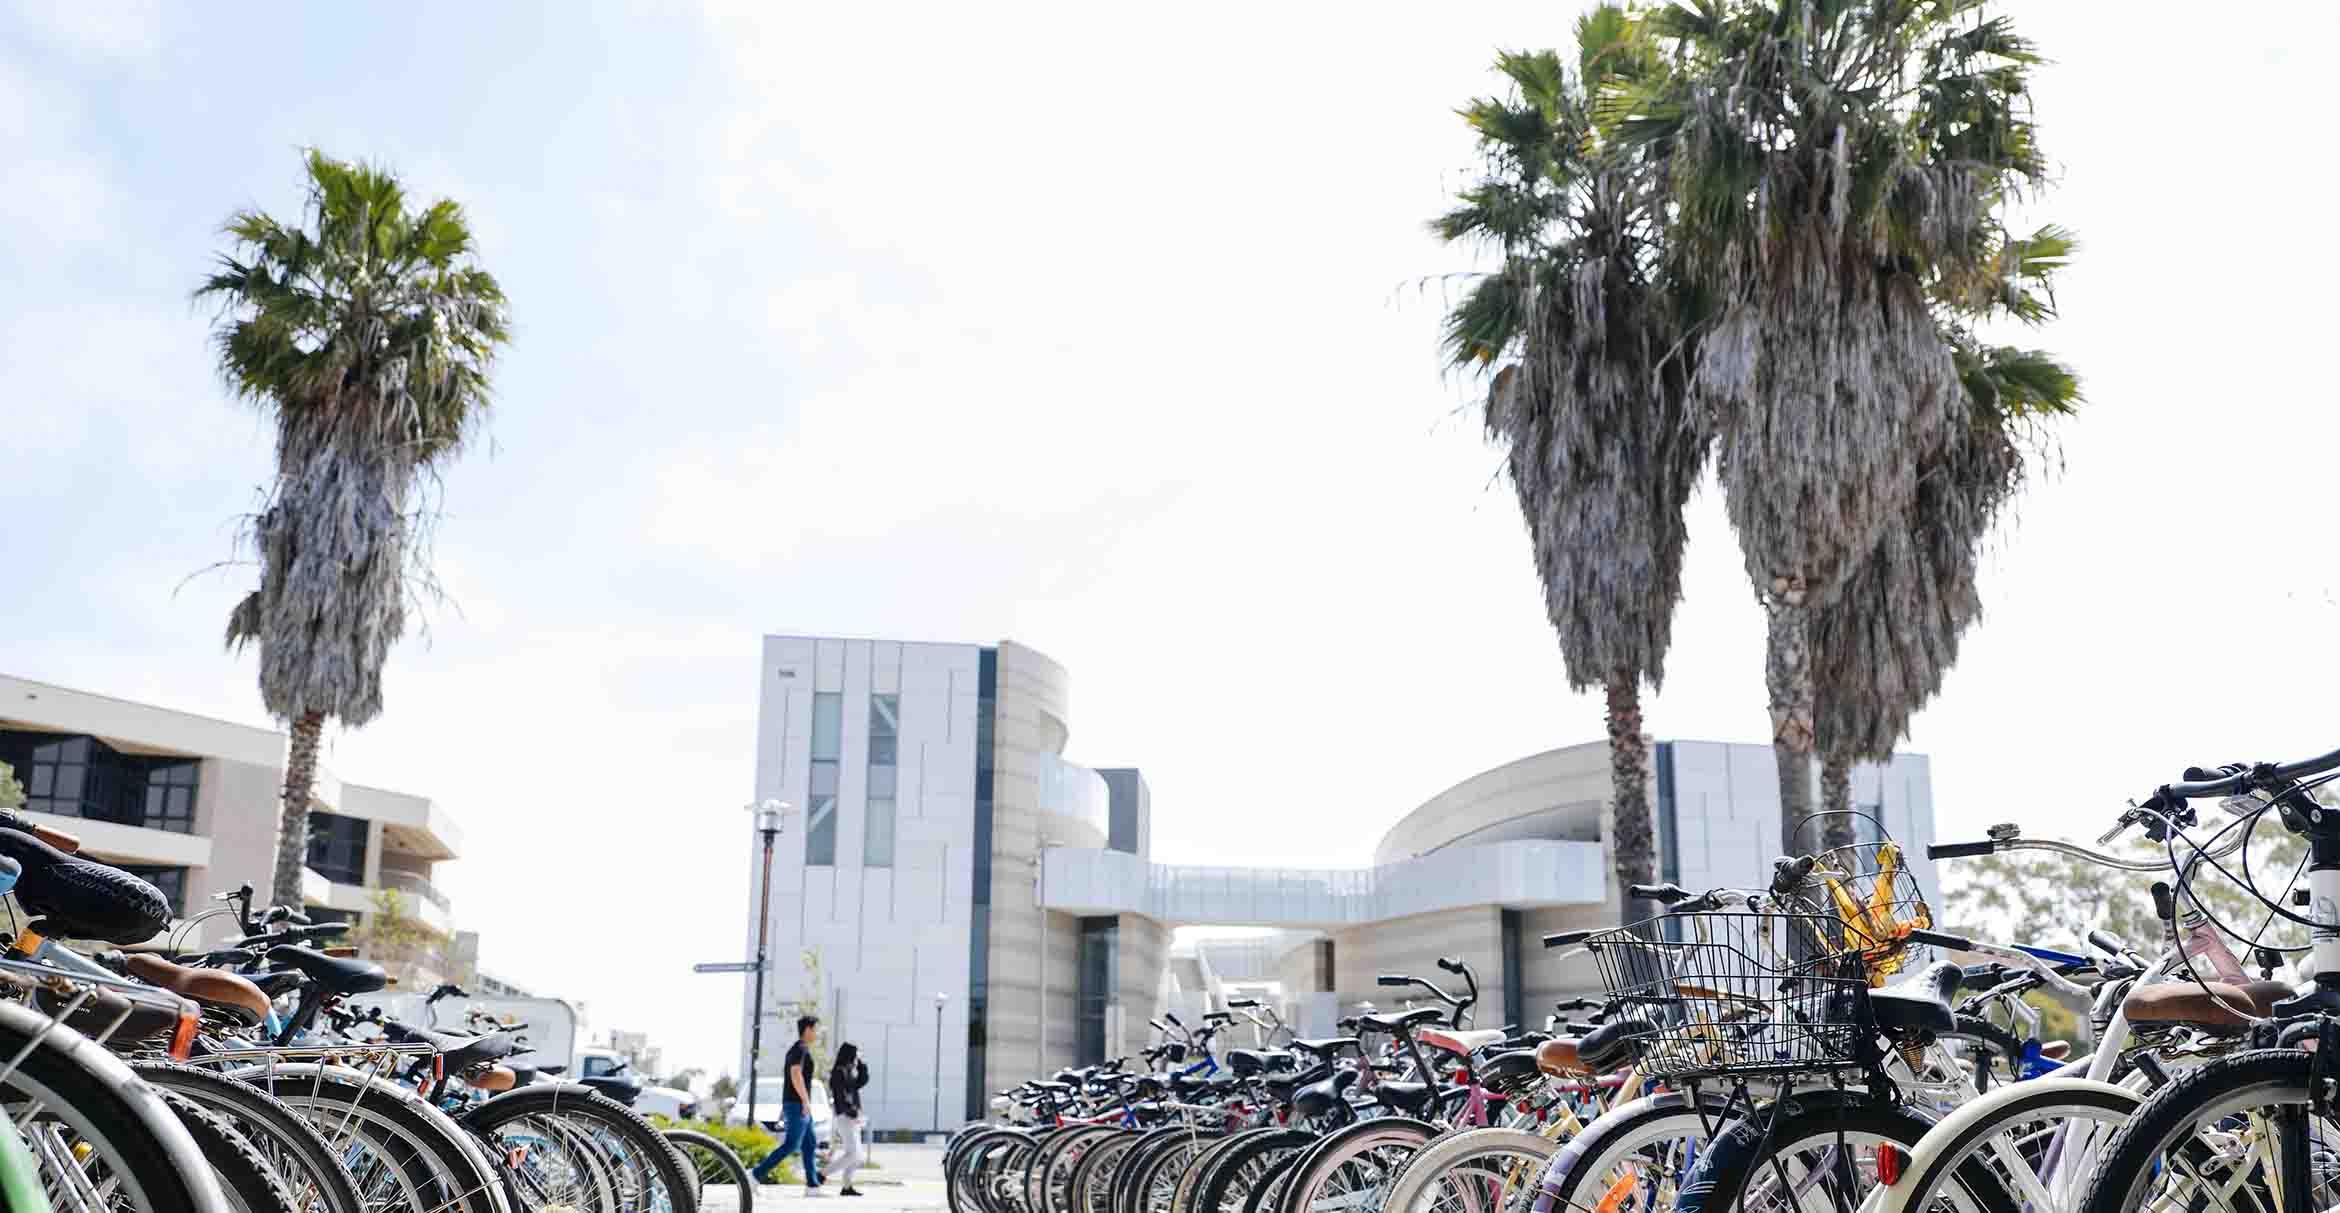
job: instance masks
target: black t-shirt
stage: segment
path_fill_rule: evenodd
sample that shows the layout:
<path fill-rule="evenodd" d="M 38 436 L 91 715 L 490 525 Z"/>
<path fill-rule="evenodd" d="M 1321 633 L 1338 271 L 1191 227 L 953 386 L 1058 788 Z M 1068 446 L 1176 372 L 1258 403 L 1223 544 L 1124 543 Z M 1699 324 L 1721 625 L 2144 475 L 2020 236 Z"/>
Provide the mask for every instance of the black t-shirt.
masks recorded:
<path fill-rule="evenodd" d="M 813 1064 L 810 1052 L 802 1042 L 798 1041 L 791 1046 L 785 1057 L 783 1077 L 784 1105 L 801 1105 L 804 1101 L 798 1094 L 794 1076 L 801 1073 L 806 1092 L 811 1089 Z"/>

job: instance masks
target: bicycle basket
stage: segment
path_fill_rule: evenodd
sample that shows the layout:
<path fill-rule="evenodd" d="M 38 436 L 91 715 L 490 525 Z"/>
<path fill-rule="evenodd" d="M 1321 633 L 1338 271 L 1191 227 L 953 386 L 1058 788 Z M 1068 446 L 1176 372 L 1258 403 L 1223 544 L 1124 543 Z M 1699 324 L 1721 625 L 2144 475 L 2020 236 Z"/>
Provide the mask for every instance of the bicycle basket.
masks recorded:
<path fill-rule="evenodd" d="M 1905 967 L 1906 935 L 1913 929 L 1929 929 L 1933 924 L 1930 909 L 1898 843 L 1888 840 L 1832 848 L 1818 854 L 1807 887 L 1816 886 L 1823 905 L 1843 923 L 1847 942 L 1861 950 L 1869 985 L 1880 986 Z"/>
<path fill-rule="evenodd" d="M 1836 1068 L 1855 1064 L 1866 1030 L 1856 1023 L 1858 990 L 1868 984 L 1865 955 L 1876 943 L 1854 931 L 1835 913 L 1711 912 L 1668 916 L 1596 934 L 1587 940 L 1611 997 L 1609 1021 L 1638 1023 L 1639 1069 L 1646 1077 L 1681 1078 L 1728 1073 L 1736 1076 Z"/>

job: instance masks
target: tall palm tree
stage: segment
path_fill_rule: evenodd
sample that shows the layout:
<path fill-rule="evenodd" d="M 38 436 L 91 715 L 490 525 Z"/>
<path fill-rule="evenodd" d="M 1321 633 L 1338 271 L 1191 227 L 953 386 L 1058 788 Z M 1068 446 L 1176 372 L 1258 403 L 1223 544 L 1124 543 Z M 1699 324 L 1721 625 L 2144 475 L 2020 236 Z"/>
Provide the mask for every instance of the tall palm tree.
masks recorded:
<path fill-rule="evenodd" d="M 1579 19 L 1574 70 L 1554 51 L 1505 53 L 1496 64 L 1511 86 L 1508 97 L 1476 100 L 1462 112 L 1479 137 L 1483 172 L 1432 227 L 1445 240 L 1484 246 L 1500 256 L 1499 268 L 1475 279 L 1448 318 L 1446 348 L 1453 366 L 1494 373 L 1484 410 L 1488 433 L 1503 446 L 1571 689 L 1603 689 L 1612 769 L 1612 863 L 1619 890 L 1655 879 L 1648 749 L 1642 726 L 1641 682 L 1659 685 L 1681 584 L 1685 504 L 1704 460 L 1707 438 L 1688 405 L 1683 301 L 1667 287 L 1656 251 L 1658 183 L 1650 163 L 1601 139 L 1594 112 L 1596 97 L 1656 65 L 1648 45 L 1622 9 L 1608 4 Z"/>
<path fill-rule="evenodd" d="M 2044 171 L 2029 118 L 2027 70 L 2037 57 L 2004 18 L 1982 19 L 1983 0 L 1683 0 L 1649 15 L 1649 29 L 1672 50 L 1672 70 L 1649 74 L 1615 104 L 1618 134 L 1667 159 L 1672 195 L 1667 245 L 1676 264 L 1717 293 L 1719 314 L 1702 336 L 1693 387 L 1700 405 L 1714 411 L 1720 483 L 1749 576 L 1767 612 L 1766 679 L 1785 838 L 1791 848 L 1810 809 L 1816 715 L 1811 616 L 1832 602 L 1916 496 L 1921 462 L 1956 426 L 1962 394 L 1957 357 L 1933 320 L 1931 290 L 1988 256 L 1992 205 Z"/>
<path fill-rule="evenodd" d="M 1850 769 L 1856 761 L 1889 759 L 1912 717 L 1934 694 L 1955 658 L 1964 632 L 1982 613 L 1977 581 L 1982 545 L 2025 480 L 2026 448 L 2039 444 L 2039 423 L 2075 412 L 2083 397 L 2073 370 L 2042 351 L 1986 344 L 1975 335 L 1974 324 L 2005 316 L 2035 326 L 2054 315 L 2053 280 L 2077 246 L 2070 232 L 2050 225 L 2021 240 L 1999 239 L 1999 251 L 1965 280 L 1944 280 L 1937 291 L 1937 321 L 1959 369 L 1963 389 L 1960 416 L 1940 445 L 1921 460 L 1916 496 L 1831 603 L 1813 613 L 1811 628 L 1824 843 L 1831 846 L 1851 841 Z"/>
<path fill-rule="evenodd" d="M 446 199 L 413 210 L 399 181 L 384 168 L 336 161 L 312 149 L 306 156 L 307 196 L 301 223 L 287 224 L 258 211 L 237 211 L 222 229 L 233 245 L 195 294 L 221 307 L 213 331 L 219 372 L 231 391 L 264 411 L 276 426 L 276 473 L 248 533 L 260 565 L 259 586 L 233 608 L 225 632 L 231 649 L 257 643 L 262 701 L 290 732 L 272 896 L 281 904 L 299 905 L 317 757 L 326 720 L 361 727 L 380 714 L 385 656 L 405 630 L 410 593 L 428 575 L 418 483 L 460 452 L 485 420 L 492 360 L 508 337 L 508 309 L 498 282 L 477 264 L 473 238 L 460 206 Z"/>

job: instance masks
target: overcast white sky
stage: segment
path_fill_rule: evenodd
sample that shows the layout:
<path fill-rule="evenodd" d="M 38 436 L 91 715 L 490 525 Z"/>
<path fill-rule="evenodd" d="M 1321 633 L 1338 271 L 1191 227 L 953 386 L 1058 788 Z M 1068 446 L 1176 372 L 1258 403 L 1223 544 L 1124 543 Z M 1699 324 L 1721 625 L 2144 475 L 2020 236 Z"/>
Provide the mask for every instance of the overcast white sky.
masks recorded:
<path fill-rule="evenodd" d="M 1487 87 L 1494 48 L 1564 42 L 1573 5 L 922 6 L 745 4 L 711 14 L 653 5 L 313 7 L 205 21 L 206 9 L 33 0 L 0 23 L 0 671 L 262 724 L 250 663 L 221 653 L 219 629 L 249 570 L 209 574 L 268 472 L 268 431 L 214 385 L 191 290 L 231 208 L 295 209 L 299 145 L 376 159 L 468 206 L 517 313 L 494 442 L 448 475 L 439 565 L 459 604 L 393 657 L 384 719 L 331 745 L 343 776 L 433 796 L 464 823 L 469 850 L 445 881 L 492 970 L 588 1002 L 594 1026 L 650 1029 L 680 1063 L 717 1066 L 732 1055 L 738 979 L 688 976 L 689 962 L 736 954 L 758 634 L 789 630 L 1034 644 L 1074 674 L 1073 758 L 1146 769 L 1163 859 L 1327 865 L 1365 860 L 1382 828 L 1424 797 L 1491 764 L 1600 735 L 1598 702 L 1565 691 L 1512 503 L 1459 385 L 1438 370 L 1439 275 L 1468 267 L 1421 232 L 1470 159 L 1454 107 Z M 2190 8 L 2064 0 L 2013 6 L 2052 58 L 2038 100 L 2063 182 L 2040 209 L 2087 241 L 2047 343 L 2087 374 L 2090 409 L 2064 429 L 2066 471 L 2034 486 L 1988 574 L 1989 615 L 1910 745 L 1931 755 L 1945 833 L 2018 817 L 2040 832 L 2091 833 L 2115 804 L 2197 761 L 2296 756 L 2340 744 L 2327 696 L 2339 670 L 2324 460 L 2335 426 L 2329 386 L 2329 72 L 2289 48 L 2330 44 L 2340 6 L 2271 3 L 2205 37 Z M 1648 715 L 1657 736 L 1764 740 L 1760 619 L 1717 505 L 1701 501 L 1670 680 Z"/>

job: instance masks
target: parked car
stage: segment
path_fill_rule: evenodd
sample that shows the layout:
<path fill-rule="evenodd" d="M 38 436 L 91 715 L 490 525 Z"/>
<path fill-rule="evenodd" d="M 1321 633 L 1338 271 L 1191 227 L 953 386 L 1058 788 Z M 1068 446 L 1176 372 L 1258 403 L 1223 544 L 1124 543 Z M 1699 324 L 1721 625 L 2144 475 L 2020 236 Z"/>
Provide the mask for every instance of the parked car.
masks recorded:
<path fill-rule="evenodd" d="M 629 1064 L 623 1056 L 611 1050 L 593 1047 L 575 1049 L 571 1070 L 576 1080 L 603 1088 L 603 1093 L 628 1104 L 644 1115 L 657 1114 L 676 1119 L 696 1119 L 700 1110 L 698 1098 L 685 1089 L 648 1084 L 630 1071 Z"/>
<path fill-rule="evenodd" d="M 774 1078 L 767 1083 L 759 1082 L 757 1105 L 754 1123 L 777 1136 L 781 1133 L 783 1102 L 778 1084 L 781 1080 Z M 831 1110 L 825 1081 L 815 1079 L 810 1086 L 808 1108 L 812 1118 L 817 1142 L 824 1148 L 831 1143 Z M 744 1087 L 739 1098 L 734 1101 L 727 1119 L 733 1124 L 745 1125 L 750 1121 Z"/>

